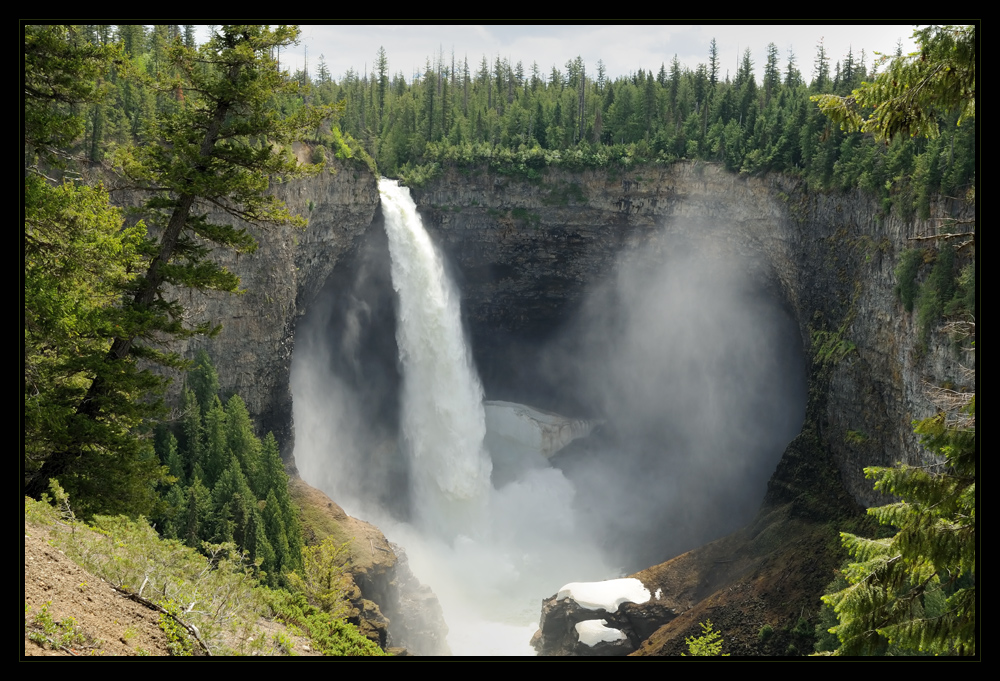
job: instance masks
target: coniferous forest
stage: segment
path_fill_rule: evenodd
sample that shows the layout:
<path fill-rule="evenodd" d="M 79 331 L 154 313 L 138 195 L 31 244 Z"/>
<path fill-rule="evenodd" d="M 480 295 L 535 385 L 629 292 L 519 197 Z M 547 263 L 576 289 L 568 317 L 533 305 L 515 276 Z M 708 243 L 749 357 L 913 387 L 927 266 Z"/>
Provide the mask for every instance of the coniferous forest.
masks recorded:
<path fill-rule="evenodd" d="M 602 62 L 588 64 L 570 54 L 562 68 L 487 59 L 428 58 L 421 76 L 408 80 L 390 68 L 391 54 L 378 47 L 371 73 L 330 74 L 322 58 L 312 71 L 280 71 L 276 54 L 299 39 L 296 27 L 220 26 L 199 46 L 194 25 L 24 25 L 24 428 L 22 472 L 27 497 L 69 500 L 76 516 L 87 520 L 116 515 L 149 519 L 162 538 L 214 557 L 224 545 L 253 580 L 274 590 L 268 598 L 302 626 L 342 642 L 360 637 L 339 628 L 338 611 L 308 586 L 319 555 L 306 544 L 275 437 L 258 434 L 239 395 L 222 395 L 209 357 L 186 361 L 170 349 L 170 341 L 215 332 L 211 326 L 191 326 L 167 288 L 235 292 L 240 281 L 209 257 L 214 248 L 252 253 L 257 244 L 248 232 L 207 218 L 210 207 L 252 223 L 305 224 L 266 192 L 269 178 L 289 179 L 318 172 L 334 157 L 420 187 L 450 166 L 487 167 L 498 173 L 537 181 L 547 168 L 620 170 L 692 160 L 717 163 L 738 174 L 784 173 L 801 178 L 809 191 L 860 191 L 878 198 L 883 215 L 926 219 L 939 196 L 974 202 L 976 177 L 975 75 L 959 94 L 943 89 L 933 97 L 967 104 L 922 107 L 919 129 L 869 129 L 860 122 L 877 108 L 858 99 L 868 83 L 924 77 L 899 70 L 906 56 L 853 52 L 832 61 L 821 42 L 812 55 L 783 56 L 769 43 L 761 81 L 748 48 L 734 77 L 723 76 L 714 39 L 695 69 L 673 61 L 610 78 Z M 857 561 L 830 590 L 827 629 L 841 627 L 826 650 L 884 653 L 892 636 L 909 646 L 897 649 L 967 654 L 974 634 L 975 556 L 962 548 L 974 540 L 974 396 L 971 434 L 941 419 L 916 426 L 930 448 L 954 465 L 954 490 L 911 472 L 872 471 L 880 485 L 915 504 L 912 518 L 882 510 L 884 524 L 913 529 L 900 539 L 902 555 L 917 546 L 916 568 L 887 573 L 896 588 L 938 619 L 931 627 L 915 627 L 914 609 L 903 611 L 894 595 L 848 588 L 885 569 L 886 551 L 852 535 L 844 541 Z M 923 339 L 950 314 L 975 312 L 975 266 L 957 267 L 952 246 L 943 243 L 932 252 L 912 249 L 896 269 L 899 299 L 908 312 L 918 308 Z M 921 36 L 926 60 L 956 59 L 975 62 L 975 31 L 932 29 Z M 944 554 L 927 548 L 927 532 L 955 522 L 961 545 Z M 180 418 L 171 419 L 163 399 L 169 369 L 183 382 Z M 296 141 L 309 146 L 312 164 L 299 163 L 289 150 Z M 882 617 L 888 623 L 876 645 L 860 643 Z M 363 643 L 328 644 L 328 651 L 373 652 Z M 918 285 L 917 270 L 932 262 L 934 271 Z M 142 197 L 125 205 L 111 191 Z M 919 508 L 951 508 L 945 518 Z"/>

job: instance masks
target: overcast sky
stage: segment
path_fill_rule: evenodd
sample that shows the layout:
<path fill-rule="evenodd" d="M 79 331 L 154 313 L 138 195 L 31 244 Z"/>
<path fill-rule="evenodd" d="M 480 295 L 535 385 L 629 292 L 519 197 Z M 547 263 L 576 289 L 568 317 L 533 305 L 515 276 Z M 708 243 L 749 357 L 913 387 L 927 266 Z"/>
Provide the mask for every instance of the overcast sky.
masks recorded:
<path fill-rule="evenodd" d="M 339 80 L 350 67 L 359 73 L 370 71 L 380 45 L 386 49 L 391 75 L 401 71 L 409 82 L 414 72 L 423 73 L 427 57 L 435 61 L 440 49 L 449 65 L 453 50 L 458 64 L 467 55 L 471 71 L 476 71 L 484 54 L 491 58 L 506 57 L 514 66 L 520 59 L 527 74 L 535 60 L 544 74 L 550 73 L 553 65 L 563 70 L 567 61 L 581 55 L 589 74 L 596 74 L 596 62 L 603 59 L 609 78 L 629 74 L 641 68 L 657 73 L 662 62 L 668 69 L 675 53 L 682 64 L 693 69 L 700 63 L 707 63 L 710 40 L 716 38 L 720 56 L 720 77 L 734 76 L 742 51 L 749 46 L 760 82 L 768 43 L 774 42 L 780 50 L 782 72 L 790 50 L 794 52 L 798 67 L 807 82 L 812 78 L 814 57 L 821 38 L 831 59 L 831 67 L 852 48 L 857 59 L 864 48 L 868 67 L 874 51 L 894 53 L 898 39 L 903 41 L 904 53 L 916 49 L 910 38 L 915 25 L 710 25 L 692 26 L 668 25 L 607 26 L 595 25 L 383 25 L 302 25 L 302 44 L 282 54 L 282 64 L 293 70 L 300 69 L 307 49 L 310 71 L 314 76 L 321 53 L 333 77 Z"/>

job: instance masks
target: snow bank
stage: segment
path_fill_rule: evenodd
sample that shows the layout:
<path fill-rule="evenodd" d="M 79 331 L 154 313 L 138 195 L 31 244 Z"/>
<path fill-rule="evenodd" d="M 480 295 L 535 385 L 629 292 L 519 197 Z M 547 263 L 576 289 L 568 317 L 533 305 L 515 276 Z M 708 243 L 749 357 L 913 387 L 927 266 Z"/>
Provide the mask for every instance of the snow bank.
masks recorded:
<path fill-rule="evenodd" d="M 626 639 L 626 635 L 620 630 L 608 627 L 606 620 L 588 620 L 577 623 L 575 626 L 580 643 L 584 644 L 591 647 L 603 642 L 613 642 Z"/>
<path fill-rule="evenodd" d="M 650 600 L 650 593 L 637 578 L 623 578 L 598 582 L 569 583 L 557 592 L 557 601 L 570 598 L 583 608 L 591 610 L 603 609 L 609 612 L 615 612 L 623 602 L 645 603 Z"/>

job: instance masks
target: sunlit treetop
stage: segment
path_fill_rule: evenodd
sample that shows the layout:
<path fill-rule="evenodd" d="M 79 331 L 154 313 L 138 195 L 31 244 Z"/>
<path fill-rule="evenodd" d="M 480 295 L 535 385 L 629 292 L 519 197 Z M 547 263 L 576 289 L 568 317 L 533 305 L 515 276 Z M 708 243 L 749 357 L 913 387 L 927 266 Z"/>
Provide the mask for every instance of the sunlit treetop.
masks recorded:
<path fill-rule="evenodd" d="M 898 135 L 938 137 L 938 115 L 955 110 L 959 111 L 958 124 L 975 115 L 977 34 L 975 27 L 931 26 L 914 32 L 914 38 L 920 47 L 918 52 L 886 60 L 887 68 L 872 81 L 864 83 L 847 97 L 826 94 L 811 97 L 827 116 L 840 123 L 842 129 L 849 132 L 871 132 L 877 139 L 886 141 Z"/>

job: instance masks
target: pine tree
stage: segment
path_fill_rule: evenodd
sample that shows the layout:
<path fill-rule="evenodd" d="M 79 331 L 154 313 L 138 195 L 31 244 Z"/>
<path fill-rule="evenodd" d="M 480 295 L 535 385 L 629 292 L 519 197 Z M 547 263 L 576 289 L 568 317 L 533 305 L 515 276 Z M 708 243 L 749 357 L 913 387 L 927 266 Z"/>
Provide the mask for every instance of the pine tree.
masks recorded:
<path fill-rule="evenodd" d="M 262 442 L 262 463 L 266 474 L 268 489 L 268 506 L 271 506 L 270 497 L 273 493 L 275 502 L 274 510 L 280 514 L 281 525 L 284 529 L 284 541 L 287 546 L 287 552 L 281 567 L 293 570 L 301 568 L 303 542 L 300 523 L 297 509 L 292 501 L 288 488 L 288 478 L 281 459 L 277 442 L 273 434 L 269 432 Z M 273 544 L 278 547 L 278 543 L 272 540 Z"/>
<path fill-rule="evenodd" d="M 267 487 L 261 461 L 261 445 L 260 441 L 253 432 L 253 425 L 251 421 L 244 402 L 238 395 L 233 395 L 226 404 L 226 438 L 228 449 L 237 459 L 251 489 L 258 500 L 266 497 Z"/>
<path fill-rule="evenodd" d="M 875 489 L 898 497 L 901 501 L 867 511 L 882 524 L 900 528 L 892 538 L 868 539 L 842 532 L 844 546 L 856 560 L 845 572 L 849 586 L 844 590 L 822 597 L 838 614 L 839 624 L 829 630 L 841 640 L 837 655 L 873 654 L 888 643 L 906 649 L 948 655 L 975 655 L 976 649 L 976 456 L 974 427 L 950 425 L 944 413 L 916 423 L 924 445 L 944 460 L 944 465 L 922 467 L 866 468 L 866 476 L 876 480 Z M 975 398 L 963 410 L 968 416 L 975 413 Z"/>
<path fill-rule="evenodd" d="M 197 403 L 203 412 L 207 412 L 213 404 L 215 398 L 218 394 L 220 385 L 217 372 L 212 364 L 208 355 L 204 350 L 198 350 L 194 363 L 187 373 L 187 385 L 197 398 Z"/>
<path fill-rule="evenodd" d="M 936 137 L 939 133 L 938 120 L 940 111 L 959 110 L 958 123 L 975 115 L 977 40 L 975 27 L 933 26 L 913 32 L 920 47 L 919 52 L 890 60 L 887 68 L 871 81 L 856 89 L 847 97 L 826 94 L 813 97 L 824 113 L 840 123 L 843 130 L 871 132 L 879 139 L 887 141 L 895 135 Z"/>
<path fill-rule="evenodd" d="M 205 475 L 204 483 L 210 488 L 214 488 L 228 464 L 231 454 L 227 439 L 227 418 L 225 409 L 216 395 L 212 407 L 203 416 L 204 448 L 203 446 L 204 459 L 201 464 Z"/>
<path fill-rule="evenodd" d="M 100 462 L 106 455 L 140 459 L 141 442 L 134 436 L 135 419 L 148 416 L 145 396 L 163 384 L 150 370 L 140 370 L 135 360 L 146 359 L 179 368 L 181 359 L 142 342 L 161 333 L 181 337 L 212 331 L 208 324 L 186 329 L 181 305 L 164 294 L 166 285 L 233 291 L 239 286 L 236 276 L 207 259 L 211 244 L 251 252 L 256 242 L 245 230 L 207 220 L 207 209 L 212 206 L 244 221 L 261 224 L 305 224 L 266 192 L 270 176 L 291 177 L 306 170 L 281 148 L 313 128 L 324 113 L 303 108 L 296 117 L 281 119 L 271 107 L 272 98 L 297 88 L 281 74 L 271 57 L 272 49 L 295 42 L 299 30 L 290 27 L 224 26 L 198 51 L 179 42 L 160 46 L 158 31 L 153 44 L 160 47 L 174 77 L 165 84 L 179 99 L 172 108 L 148 124 L 146 145 L 123 149 L 115 162 L 134 188 L 152 195 L 145 205 L 145 219 L 159 236 L 148 244 L 152 257 L 110 338 L 110 350 L 92 363 L 90 386 L 75 410 L 80 440 L 49 454 L 25 485 L 25 493 L 36 498 L 47 488 L 49 478 L 65 474 L 106 476 L 113 468 Z M 45 117 L 31 109 L 25 113 L 35 131 L 25 145 L 36 151 L 61 141 Z M 45 47 L 60 44 L 48 32 L 38 31 L 25 44 L 26 55 L 42 55 L 28 62 L 45 65 Z M 30 81 L 39 101 L 53 100 L 55 94 Z"/>

